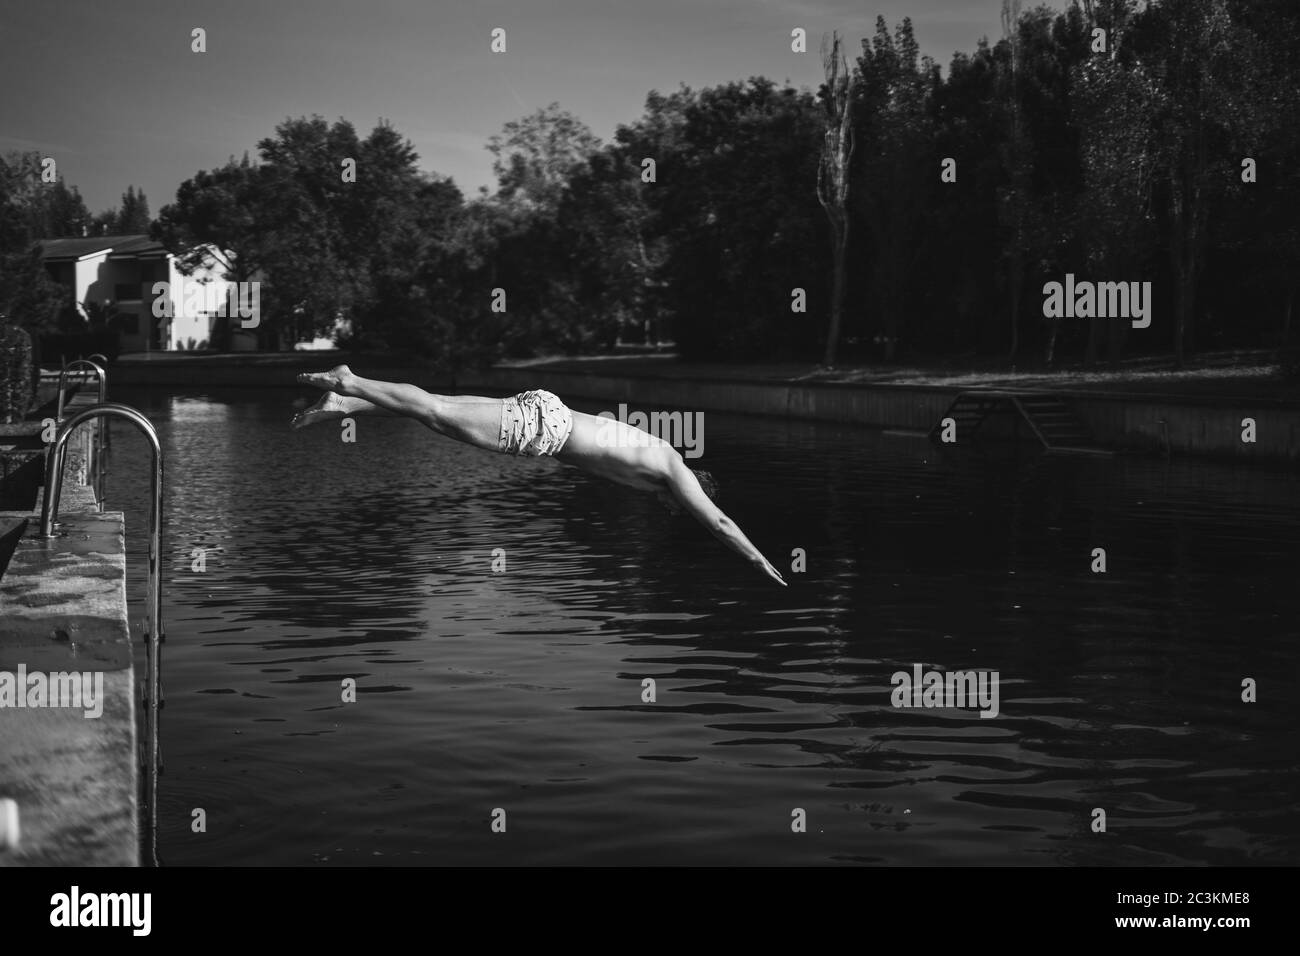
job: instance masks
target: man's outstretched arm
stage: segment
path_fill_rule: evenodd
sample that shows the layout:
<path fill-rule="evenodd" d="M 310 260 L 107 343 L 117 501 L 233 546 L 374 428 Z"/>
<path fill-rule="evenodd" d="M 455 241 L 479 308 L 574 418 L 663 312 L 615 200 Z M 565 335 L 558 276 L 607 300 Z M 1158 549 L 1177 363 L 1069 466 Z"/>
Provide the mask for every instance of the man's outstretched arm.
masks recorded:
<path fill-rule="evenodd" d="M 683 508 L 708 529 L 715 537 L 781 585 L 786 586 L 784 579 L 732 520 L 717 507 L 703 490 L 691 469 L 678 457 L 674 457 L 669 469 L 668 482 L 670 491 Z"/>

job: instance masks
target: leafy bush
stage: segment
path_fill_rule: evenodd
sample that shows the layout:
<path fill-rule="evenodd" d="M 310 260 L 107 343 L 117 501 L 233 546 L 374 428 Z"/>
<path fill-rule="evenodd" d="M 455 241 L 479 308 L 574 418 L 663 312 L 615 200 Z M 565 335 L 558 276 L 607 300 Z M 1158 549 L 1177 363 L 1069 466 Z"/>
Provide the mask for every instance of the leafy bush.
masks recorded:
<path fill-rule="evenodd" d="M 33 343 L 30 335 L 18 326 L 3 323 L 0 327 L 0 422 L 13 423 L 21 421 L 29 410 L 34 399 L 33 384 Z"/>

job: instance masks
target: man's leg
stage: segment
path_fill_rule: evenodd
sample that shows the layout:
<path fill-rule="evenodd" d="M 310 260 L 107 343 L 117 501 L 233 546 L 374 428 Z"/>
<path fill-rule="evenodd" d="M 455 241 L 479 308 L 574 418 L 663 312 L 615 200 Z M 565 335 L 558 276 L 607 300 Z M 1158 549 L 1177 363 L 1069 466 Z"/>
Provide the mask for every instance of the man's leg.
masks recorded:
<path fill-rule="evenodd" d="M 325 421 L 335 421 L 358 415 L 392 415 L 393 413 L 358 397 L 348 397 L 329 392 L 313 405 L 295 415 L 291 423 L 293 428 L 298 429 Z"/>
<path fill-rule="evenodd" d="M 349 398 L 356 398 L 396 414 L 416 419 L 437 432 L 466 443 L 492 451 L 498 451 L 502 400 L 476 396 L 440 396 L 425 391 L 413 385 L 366 379 L 351 373 L 347 366 L 340 366 L 327 373 L 301 374 L 298 380 Z"/>

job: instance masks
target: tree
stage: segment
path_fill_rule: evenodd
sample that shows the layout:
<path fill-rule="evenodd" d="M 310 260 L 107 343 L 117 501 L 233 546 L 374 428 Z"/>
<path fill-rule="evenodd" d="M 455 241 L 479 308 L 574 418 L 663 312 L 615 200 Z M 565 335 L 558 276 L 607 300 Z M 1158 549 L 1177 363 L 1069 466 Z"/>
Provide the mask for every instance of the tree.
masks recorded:
<path fill-rule="evenodd" d="M 608 348 L 623 335 L 655 341 L 660 333 L 659 271 L 663 262 L 664 243 L 651 237 L 651 214 L 645 194 L 657 184 L 642 182 L 640 159 L 618 142 L 590 156 L 588 163 L 574 172 L 557 216 L 560 240 L 566 250 L 566 265 L 573 282 L 571 290 L 574 325 L 580 327 L 569 343 L 573 349 Z"/>
<path fill-rule="evenodd" d="M 1157 116 L 1157 134 L 1163 147 L 1161 185 L 1167 206 L 1169 256 L 1175 280 L 1175 315 L 1174 346 L 1177 365 L 1182 366 L 1189 343 L 1194 340 L 1197 287 L 1209 238 L 1208 225 L 1211 213 L 1230 183 L 1239 182 L 1238 160 L 1243 146 L 1258 136 L 1259 102 L 1263 101 L 1247 34 L 1231 20 L 1224 0 L 1166 0 L 1147 8 L 1135 22 L 1132 36 L 1138 55 L 1155 76 L 1163 108 Z"/>
<path fill-rule="evenodd" d="M 88 228 L 88 235 L 93 236 L 106 236 L 115 234 L 118 211 L 114 209 L 108 209 L 94 215 Z"/>
<path fill-rule="evenodd" d="M 853 78 L 841 49 L 840 35 L 835 31 L 828 46 L 823 40 L 822 59 L 826 80 L 820 93 L 827 117 L 826 130 L 821 149 L 817 180 L 817 197 L 829 221 L 833 262 L 833 281 L 830 305 L 830 320 L 823 363 L 827 368 L 834 365 L 841 327 L 845 292 L 845 272 L 850 223 L 848 205 L 851 166 L 854 149 L 852 106 L 854 94 Z"/>
<path fill-rule="evenodd" d="M 615 249 L 593 249 L 591 244 L 608 235 L 583 237 L 580 224 L 604 228 L 607 224 L 598 211 L 600 197 L 576 195 L 573 183 L 577 180 L 591 188 L 590 163 L 601 143 L 579 119 L 553 103 L 508 124 L 488 141 L 499 186 L 488 202 L 495 208 L 480 210 L 476 236 L 492 238 L 484 251 L 498 287 L 508 289 L 511 319 L 502 341 L 507 354 L 529 354 L 536 350 L 591 351 L 613 344 L 619 322 L 617 314 L 597 314 L 595 297 L 600 290 L 591 283 L 602 272 L 600 262 Z M 598 258 L 584 261 L 579 249 Z"/>
<path fill-rule="evenodd" d="M 237 163 L 232 156 L 224 166 L 209 171 L 203 170 L 183 182 L 178 189 L 175 202 L 164 206 L 151 230 L 151 236 L 179 255 L 182 267 L 190 270 L 199 264 L 203 255 L 201 247 L 206 244 L 235 253 L 227 277 L 235 282 L 250 279 L 262 266 L 259 244 L 259 211 L 264 190 L 259 170 L 246 155 Z"/>
<path fill-rule="evenodd" d="M 126 235 L 148 233 L 152 224 L 147 199 L 142 191 L 137 192 L 133 186 L 128 186 L 127 191 L 123 194 L 121 206 L 114 225 L 116 233 Z"/>
<path fill-rule="evenodd" d="M 12 153 L 0 158 L 0 316 L 34 334 L 56 331 L 60 314 L 71 305 L 70 296 L 48 276 L 37 243 L 41 239 L 80 235 L 88 214 L 75 187 L 69 190 L 60 179 L 54 183 L 41 183 L 41 155 Z"/>
<path fill-rule="evenodd" d="M 6 223 L 0 228 L 9 232 L 11 243 L 15 234 L 21 235 L 24 241 L 35 241 L 40 239 L 84 236 L 92 218 L 77 188 L 67 186 L 60 173 L 53 183 L 42 180 L 44 158 L 37 152 L 17 153 L 12 151 L 1 161 L 4 195 L 1 199 L 7 207 Z"/>
<path fill-rule="evenodd" d="M 520 119 L 505 123 L 502 133 L 490 137 L 488 148 L 494 157 L 493 169 L 498 178 L 498 198 L 532 208 L 539 207 L 552 210 L 557 206 L 572 175 L 601 144 L 584 123 L 552 101 L 548 106 Z"/>
<path fill-rule="evenodd" d="M 854 111 L 855 136 L 858 146 L 854 175 L 854 214 L 868 239 L 869 287 L 858 290 L 865 300 L 869 295 L 877 320 L 875 337 L 883 342 L 885 359 L 892 360 L 906 320 L 915 314 L 909 303 L 918 275 L 918 260 L 923 257 L 925 216 L 937 203 L 937 177 L 934 125 L 931 114 L 937 71 L 932 60 L 921 57 L 910 19 L 906 17 L 891 34 L 884 18 L 878 16 L 873 39 L 862 41 L 862 53 L 858 59 Z"/>
<path fill-rule="evenodd" d="M 178 190 L 177 201 L 161 210 L 155 235 L 170 246 L 184 251 L 185 268 L 192 268 L 202 256 L 204 243 L 232 253 L 229 278 L 261 281 L 262 324 L 258 331 L 266 344 L 285 343 L 333 332 L 339 319 L 351 320 L 354 342 L 403 340 L 393 315 L 401 314 L 414 321 L 405 305 L 397 309 L 398 290 L 413 283 L 428 244 L 447 231 L 446 220 L 461 202 L 460 191 L 449 181 L 422 173 L 413 146 L 383 120 L 363 140 L 344 119 L 331 125 L 319 116 L 286 120 L 258 144 L 260 163 L 230 161 L 223 168 L 198 173 Z"/>
<path fill-rule="evenodd" d="M 934 147 L 927 172 L 933 180 L 934 157 L 952 157 L 960 159 L 959 189 L 943 188 L 928 203 L 915 207 L 914 214 L 923 218 L 926 255 L 917 258 L 918 300 L 923 306 L 921 316 L 930 322 L 925 337 L 937 351 L 987 351 L 1007 354 L 1005 299 L 999 286 L 1005 233 L 999 224 L 998 191 L 1007 180 L 997 145 L 1007 136 L 1005 118 L 999 107 L 1003 71 L 988 40 L 980 40 L 973 54 L 954 53 L 945 81 L 934 83 L 931 110 L 934 126 Z"/>
<path fill-rule="evenodd" d="M 1085 188 L 1080 198 L 1078 223 L 1089 267 L 1096 275 L 1117 276 L 1142 260 L 1154 237 L 1154 186 L 1161 162 L 1157 132 L 1151 121 L 1163 108 L 1156 83 L 1141 63 L 1119 57 L 1128 7 L 1109 7 L 1105 14 L 1089 2 L 1086 13 L 1088 30 L 1099 25 L 1108 32 L 1108 54 L 1091 56 L 1074 67 L 1072 105 L 1075 125 L 1090 132 L 1080 140 L 1080 150 Z M 1129 328 L 1127 323 L 1108 322 L 1095 316 L 1090 319 L 1085 359 L 1089 364 L 1097 359 L 1105 324 L 1109 328 L 1108 355 L 1112 361 L 1118 358 Z"/>
<path fill-rule="evenodd" d="M 814 291 L 830 286 L 825 216 L 816 199 L 817 158 L 825 128 L 820 108 L 811 94 L 756 77 L 696 92 L 685 88 L 670 96 L 650 95 L 643 121 L 619 132 L 637 161 L 646 156 L 656 161 L 658 182 L 642 190 L 649 208 L 646 233 L 652 244 L 662 241 L 665 252 L 659 278 L 666 285 L 654 291 L 669 317 L 678 348 L 686 357 L 744 359 L 775 354 L 790 356 L 808 351 L 813 340 L 808 330 L 818 328 L 826 317 L 825 298 Z M 805 289 L 806 312 L 791 314 L 794 289 Z"/>
<path fill-rule="evenodd" d="M 1018 349 L 1020 299 L 1023 288 L 1025 259 L 1029 246 L 1030 218 L 1032 214 L 1030 179 L 1032 168 L 1031 145 L 1022 120 L 1020 84 L 1022 45 L 1020 35 L 1021 7 L 1020 0 L 1003 0 L 1001 12 L 1003 35 L 1010 51 L 1006 98 L 1009 127 L 1007 140 L 1003 147 L 1004 162 L 1009 174 L 1009 184 L 999 190 L 1001 221 L 1009 230 L 1007 249 L 1011 336 L 1009 356 L 1014 359 Z"/>
<path fill-rule="evenodd" d="M 1300 341 L 1293 318 L 1300 275 L 1300 123 L 1283 120 L 1267 124 L 1248 151 L 1257 164 L 1257 182 L 1235 187 L 1228 233 L 1242 251 L 1246 273 L 1234 283 L 1237 291 L 1243 285 L 1261 290 L 1256 299 L 1265 318 L 1264 337 L 1292 350 L 1291 367 L 1300 371 Z M 1289 0 L 1244 0 L 1231 8 L 1234 17 L 1253 39 L 1249 49 L 1258 61 L 1261 112 L 1270 117 L 1300 117 L 1300 5 Z"/>
<path fill-rule="evenodd" d="M 1084 186 L 1079 156 L 1082 133 L 1070 114 L 1072 68 L 1088 56 L 1088 35 L 1079 10 L 1072 8 L 1057 16 L 1041 5 L 1021 15 L 1016 31 L 1020 65 L 1015 102 L 1023 112 L 1018 135 L 1020 145 L 1007 170 L 1016 199 L 1014 246 L 1020 259 L 1019 281 L 1012 283 L 1013 311 L 1019 316 L 1019 300 L 1026 290 L 1025 278 L 1030 271 L 1058 273 L 1065 264 L 1077 260 L 1080 253 L 1077 231 L 1077 199 Z M 1052 318 L 1046 329 L 1045 361 L 1054 363 L 1061 326 L 1058 318 Z"/>

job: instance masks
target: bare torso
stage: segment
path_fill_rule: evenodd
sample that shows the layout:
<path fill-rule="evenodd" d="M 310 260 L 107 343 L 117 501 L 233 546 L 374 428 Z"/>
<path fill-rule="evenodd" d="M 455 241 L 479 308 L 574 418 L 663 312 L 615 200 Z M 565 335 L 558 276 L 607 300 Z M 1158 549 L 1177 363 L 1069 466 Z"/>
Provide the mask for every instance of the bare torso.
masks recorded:
<path fill-rule="evenodd" d="M 642 430 L 616 420 L 573 411 L 573 429 L 562 450 L 555 456 L 559 461 L 615 482 L 644 491 L 659 491 L 665 489 L 673 460 L 679 453 L 669 444 Z"/>

